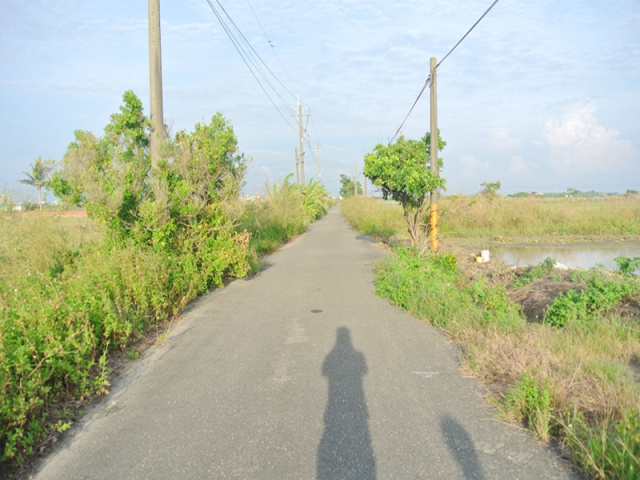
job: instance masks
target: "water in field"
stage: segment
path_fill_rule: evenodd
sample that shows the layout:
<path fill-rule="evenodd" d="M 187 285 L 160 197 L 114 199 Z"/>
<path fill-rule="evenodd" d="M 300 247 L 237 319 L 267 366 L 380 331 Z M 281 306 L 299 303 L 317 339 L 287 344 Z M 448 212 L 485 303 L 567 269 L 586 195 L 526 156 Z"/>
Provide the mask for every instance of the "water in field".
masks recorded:
<path fill-rule="evenodd" d="M 617 270 L 617 266 L 614 258 L 621 256 L 634 258 L 640 256 L 640 241 L 632 241 L 634 242 L 577 244 L 571 245 L 526 245 L 495 247 L 491 249 L 491 256 L 507 264 L 516 266 L 537 264 L 549 257 L 570 268 L 591 268 L 602 264 L 606 269 Z"/>

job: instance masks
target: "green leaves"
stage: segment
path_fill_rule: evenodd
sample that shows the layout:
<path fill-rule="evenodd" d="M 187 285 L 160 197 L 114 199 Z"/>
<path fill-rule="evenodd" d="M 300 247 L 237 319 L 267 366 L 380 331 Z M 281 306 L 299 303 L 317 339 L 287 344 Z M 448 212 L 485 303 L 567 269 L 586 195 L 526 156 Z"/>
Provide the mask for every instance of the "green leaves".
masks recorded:
<path fill-rule="evenodd" d="M 414 246 L 422 243 L 426 235 L 426 224 L 423 219 L 428 206 L 424 201 L 433 189 L 444 187 L 444 181 L 441 177 L 433 175 L 430 169 L 430 135 L 428 134 L 420 140 L 407 140 L 403 136 L 399 137 L 395 144 L 385 145 L 379 144 L 374 147 L 373 152 L 366 155 L 364 173 L 370 179 L 376 187 L 380 188 L 385 199 L 392 199 L 400 202 L 403 207 L 409 233 Z M 446 145 L 439 136 L 438 141 L 440 151 Z"/>

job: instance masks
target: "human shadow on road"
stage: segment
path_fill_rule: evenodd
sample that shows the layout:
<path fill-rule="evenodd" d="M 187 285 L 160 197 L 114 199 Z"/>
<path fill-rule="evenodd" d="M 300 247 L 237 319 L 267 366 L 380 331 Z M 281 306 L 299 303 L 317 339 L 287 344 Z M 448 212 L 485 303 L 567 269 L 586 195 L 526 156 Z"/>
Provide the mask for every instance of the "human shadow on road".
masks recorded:
<path fill-rule="evenodd" d="M 470 480 L 484 480 L 484 476 L 481 465 L 476 452 L 474 444 L 466 430 L 453 417 L 446 415 L 440 422 L 440 428 L 449 449 L 460 466 L 463 472 L 464 478 Z"/>
<path fill-rule="evenodd" d="M 368 480 L 376 478 L 376 469 L 374 455 L 368 425 L 368 415 L 364 393 L 362 377 L 367 373 L 367 365 L 363 354 L 355 350 L 352 344 L 349 329 L 342 327 L 337 330 L 336 344 L 325 359 L 322 368 L 322 375 L 328 378 L 328 402 L 324 417 L 325 426 L 324 433 L 318 448 L 317 457 L 317 479 L 347 479 Z"/>

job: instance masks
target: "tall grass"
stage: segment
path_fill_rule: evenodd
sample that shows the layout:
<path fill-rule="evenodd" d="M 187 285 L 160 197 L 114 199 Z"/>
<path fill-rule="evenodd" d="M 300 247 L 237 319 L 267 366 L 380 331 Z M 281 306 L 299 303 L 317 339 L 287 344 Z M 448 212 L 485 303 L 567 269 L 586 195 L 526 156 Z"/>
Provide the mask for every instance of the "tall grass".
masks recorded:
<path fill-rule="evenodd" d="M 392 201 L 385 201 L 371 197 L 360 197 L 350 196 L 343 199 L 341 203 L 341 211 L 344 217 L 357 229 L 361 232 L 370 235 L 378 237 L 408 236 L 407 226 L 403 216 L 402 208 L 399 203 Z"/>
<path fill-rule="evenodd" d="M 498 197 L 492 200 L 483 195 L 470 198 L 460 197 L 444 197 L 441 206 L 442 214 L 440 224 L 442 235 L 467 237 L 472 236 L 501 236 L 505 237 L 570 235 L 575 236 L 606 235 L 640 235 L 640 198 L 632 197 L 573 198 L 505 197 Z"/>
<path fill-rule="evenodd" d="M 640 198 L 636 196 L 605 197 L 601 199 L 520 197 L 497 197 L 493 199 L 480 195 L 473 197 L 461 197 L 445 196 L 441 198 L 440 209 L 439 233 L 445 238 L 462 237 L 506 237 L 640 235 Z M 386 202 L 375 198 L 349 197 L 343 200 L 343 215 L 364 233 L 389 237 L 394 236 L 408 236 L 402 213 L 402 209 L 396 202 Z"/>

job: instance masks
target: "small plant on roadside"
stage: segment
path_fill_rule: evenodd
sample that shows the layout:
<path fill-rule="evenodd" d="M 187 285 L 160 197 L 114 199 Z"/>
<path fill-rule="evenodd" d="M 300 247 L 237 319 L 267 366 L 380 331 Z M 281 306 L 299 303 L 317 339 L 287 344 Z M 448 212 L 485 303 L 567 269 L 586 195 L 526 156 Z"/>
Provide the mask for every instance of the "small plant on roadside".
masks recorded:
<path fill-rule="evenodd" d="M 596 417 L 594 421 L 588 422 L 582 414 L 575 412 L 562 422 L 565 440 L 573 453 L 574 462 L 581 465 L 592 478 L 606 479 L 635 480 L 640 478 L 640 410 L 630 413 L 620 420 L 613 420 L 610 416 Z"/>
<path fill-rule="evenodd" d="M 509 391 L 504 400 L 504 408 L 510 414 L 515 416 L 516 420 L 520 421 L 526 424 L 530 429 L 534 431 L 543 442 L 548 442 L 551 436 L 552 424 L 552 412 L 553 408 L 551 394 L 544 382 L 537 381 L 526 372 L 522 374 L 522 379 Z"/>

